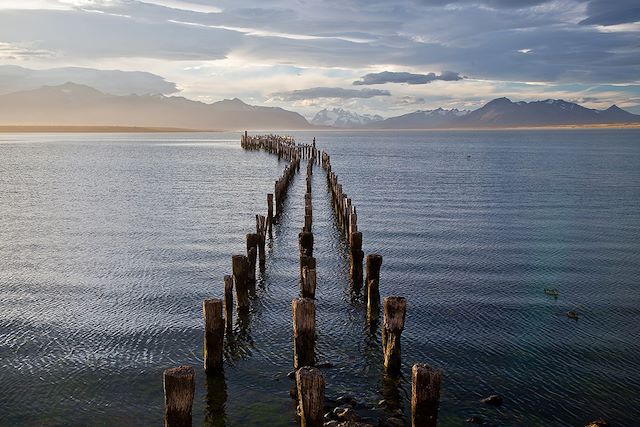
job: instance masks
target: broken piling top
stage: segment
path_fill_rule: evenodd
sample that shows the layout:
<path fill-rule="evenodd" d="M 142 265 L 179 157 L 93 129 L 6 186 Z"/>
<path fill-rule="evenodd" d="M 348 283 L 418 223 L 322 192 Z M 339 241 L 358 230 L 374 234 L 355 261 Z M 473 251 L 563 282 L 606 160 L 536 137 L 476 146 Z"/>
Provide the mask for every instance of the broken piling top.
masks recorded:
<path fill-rule="evenodd" d="M 309 298 L 297 298 L 292 300 L 293 333 L 294 349 L 294 368 L 297 369 L 303 366 L 313 366 L 315 363 L 315 318 L 316 310 L 314 300 Z"/>
<path fill-rule="evenodd" d="M 244 310 L 249 308 L 249 273 L 250 265 L 249 258 L 244 255 L 232 255 L 232 268 L 234 283 L 236 291 L 236 302 L 238 309 Z"/>
<path fill-rule="evenodd" d="M 406 301 L 405 297 L 393 296 L 384 298 L 384 322 L 383 327 L 388 331 L 401 332 L 404 328 L 406 313 Z"/>
<path fill-rule="evenodd" d="M 382 255 L 376 254 L 369 254 L 366 258 L 366 270 L 367 282 L 370 280 L 379 280 L 380 275 L 380 271 L 383 259 Z"/>
<path fill-rule="evenodd" d="M 228 332 L 231 332 L 233 328 L 233 276 L 229 275 L 224 275 L 224 316 L 226 327 Z"/>
<path fill-rule="evenodd" d="M 304 232 L 299 233 L 299 239 L 300 255 L 313 256 L 313 249 L 314 237 L 312 232 L 306 231 L 302 231 Z"/>
<path fill-rule="evenodd" d="M 166 369 L 163 374 L 164 395 L 165 400 L 164 423 L 165 427 L 191 427 L 192 423 L 192 407 L 194 398 L 195 386 L 195 371 L 192 366 L 185 365 L 175 368 Z"/>
<path fill-rule="evenodd" d="M 324 425 L 324 407 L 325 381 L 324 376 L 320 370 L 312 367 L 305 366 L 300 368 L 296 372 L 296 383 L 300 408 L 301 424 L 302 427 L 320 427 Z"/>
<path fill-rule="evenodd" d="M 406 300 L 402 297 L 388 297 L 384 299 L 384 318 L 382 330 L 382 341 L 384 360 L 384 367 L 387 373 L 394 374 L 398 374 L 401 369 L 401 334 L 404 328 L 406 309 Z"/>
<path fill-rule="evenodd" d="M 437 423 L 439 401 L 440 397 L 441 378 L 442 372 L 434 370 L 429 366 L 425 364 L 414 364 L 412 368 L 412 396 L 411 400 L 412 408 L 412 426 L 436 427 Z"/>
<path fill-rule="evenodd" d="M 205 325 L 204 346 L 204 367 L 205 371 L 210 372 L 221 370 L 223 365 L 223 347 L 225 326 L 223 318 L 223 302 L 219 299 L 208 299 L 203 301 L 203 316 Z"/>

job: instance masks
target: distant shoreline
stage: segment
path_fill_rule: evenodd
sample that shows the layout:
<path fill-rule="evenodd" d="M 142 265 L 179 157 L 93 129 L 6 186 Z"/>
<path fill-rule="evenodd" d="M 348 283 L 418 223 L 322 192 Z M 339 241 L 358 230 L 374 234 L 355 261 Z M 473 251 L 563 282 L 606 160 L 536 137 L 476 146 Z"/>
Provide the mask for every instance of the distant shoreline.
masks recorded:
<path fill-rule="evenodd" d="M 166 127 L 148 127 L 126 126 L 86 126 L 48 125 L 42 126 L 36 125 L 32 126 L 28 125 L 0 125 L 0 133 L 167 133 L 190 132 L 221 132 L 216 130 L 201 130 Z"/>
<path fill-rule="evenodd" d="M 221 132 L 244 132 L 244 130 L 211 130 L 165 127 L 121 126 L 43 125 L 0 125 L 0 133 L 198 133 Z M 456 128 L 403 128 L 399 129 L 385 128 L 334 128 L 330 127 L 299 129 L 291 129 L 287 131 L 295 131 L 342 132 L 346 131 L 353 132 L 384 132 L 392 131 L 397 132 L 410 131 L 414 132 L 419 131 L 488 131 L 511 130 L 568 130 L 591 129 L 640 129 L 640 123 L 621 123 L 617 124 L 578 124 L 556 125 L 528 126 L 500 127 Z M 254 132 L 258 130 L 248 130 Z"/>

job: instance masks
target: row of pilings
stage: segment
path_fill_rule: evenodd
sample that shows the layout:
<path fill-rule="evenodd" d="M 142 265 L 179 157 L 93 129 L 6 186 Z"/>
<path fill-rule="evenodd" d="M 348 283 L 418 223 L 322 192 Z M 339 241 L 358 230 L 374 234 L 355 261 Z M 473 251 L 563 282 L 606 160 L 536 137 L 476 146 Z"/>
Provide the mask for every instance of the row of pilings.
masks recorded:
<path fill-rule="evenodd" d="M 358 229 L 357 209 L 339 183 L 338 177 L 332 170 L 329 153 L 316 149 L 315 139 L 309 145 L 297 145 L 292 137 L 275 135 L 249 136 L 246 131 L 241 138 L 241 147 L 247 150 L 262 150 L 289 161 L 282 176 L 275 184 L 277 214 L 273 215 L 273 195 L 267 195 L 267 217 L 256 215 L 256 233 L 247 234 L 247 255 L 232 255 L 232 275 L 224 277 L 225 291 L 224 302 L 214 299 L 204 301 L 205 337 L 204 342 L 205 372 L 222 370 L 222 351 L 225 327 L 230 332 L 232 324 L 234 286 L 236 291 L 236 307 L 240 316 L 249 308 L 248 288 L 255 285 L 256 254 L 261 267 L 264 266 L 264 243 L 267 235 L 272 236 L 272 223 L 280 213 L 283 201 L 292 178 L 299 169 L 301 159 L 307 159 L 304 221 L 298 237 L 300 254 L 299 270 L 300 284 L 300 297 L 292 300 L 292 317 L 295 383 L 290 393 L 296 401 L 302 426 L 316 427 L 324 425 L 325 391 L 325 377 L 315 366 L 316 324 L 316 261 L 313 255 L 314 238 L 312 230 L 313 216 L 311 186 L 314 164 L 319 163 L 326 172 L 328 186 L 337 226 L 350 250 L 350 279 L 355 289 L 360 290 L 364 282 L 366 292 L 367 320 L 372 331 L 378 330 L 380 295 L 379 287 L 382 256 L 376 253 L 366 256 L 366 279 L 363 279 L 363 265 L 362 234 Z M 414 364 L 412 368 L 412 426 L 436 427 L 440 392 L 441 373 L 424 364 Z M 195 372 L 191 366 L 165 370 L 165 426 L 191 426 L 191 409 L 195 384 Z M 406 316 L 406 299 L 399 296 L 391 296 L 384 299 L 382 334 L 383 365 L 387 375 L 398 376 L 401 370 L 401 338 Z"/>
<path fill-rule="evenodd" d="M 295 144 L 293 138 L 274 135 L 267 135 L 259 137 L 250 137 L 245 133 L 240 141 L 243 148 L 249 150 L 261 149 L 289 162 L 284 169 L 282 176 L 275 182 L 274 193 L 267 194 L 267 215 L 256 214 L 256 231 L 246 234 L 246 253 L 231 255 L 231 275 L 224 275 L 224 299 L 207 299 L 203 301 L 204 338 L 203 342 L 204 364 L 203 368 L 207 375 L 219 373 L 223 370 L 223 353 L 226 336 L 229 341 L 233 334 L 233 318 L 235 310 L 239 318 L 247 318 L 250 307 L 250 293 L 256 284 L 256 268 L 264 269 L 266 262 L 265 244 L 268 237 L 272 237 L 273 225 L 281 211 L 290 183 L 300 167 L 300 162 L 306 150 Z M 164 412 L 164 425 L 172 427 L 192 426 L 192 409 L 195 391 L 195 379 L 196 371 L 193 366 L 184 365 L 174 368 L 166 369 L 163 374 L 164 396 L 165 405 Z"/>

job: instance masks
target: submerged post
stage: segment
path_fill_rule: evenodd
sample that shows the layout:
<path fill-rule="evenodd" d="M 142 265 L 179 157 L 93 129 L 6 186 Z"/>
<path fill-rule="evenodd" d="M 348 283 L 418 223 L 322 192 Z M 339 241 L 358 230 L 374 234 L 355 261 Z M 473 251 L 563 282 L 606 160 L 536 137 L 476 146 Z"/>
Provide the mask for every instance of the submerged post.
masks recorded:
<path fill-rule="evenodd" d="M 233 276 L 236 292 L 236 302 L 238 310 L 247 310 L 249 307 L 249 298 L 248 279 L 249 261 L 247 256 L 243 255 L 232 255 L 232 268 Z"/>
<path fill-rule="evenodd" d="M 412 408 L 412 426 L 417 427 L 436 427 L 437 423 L 439 400 L 440 396 L 441 372 L 433 370 L 431 367 L 425 364 L 414 364 L 412 368 L 412 396 L 411 400 Z"/>
<path fill-rule="evenodd" d="M 301 423 L 301 427 L 321 427 L 325 424 L 323 415 L 324 409 L 325 380 L 321 371 L 315 368 L 306 366 L 297 370 L 296 375 L 297 391 L 300 409 Z"/>
<path fill-rule="evenodd" d="M 293 323 L 294 355 L 294 368 L 298 369 L 303 366 L 315 366 L 315 304 L 313 300 L 309 298 L 297 298 L 292 301 Z"/>
<path fill-rule="evenodd" d="M 224 304 L 225 322 L 227 331 L 230 332 L 233 330 L 233 277 L 230 275 L 226 275 L 224 278 Z"/>
<path fill-rule="evenodd" d="M 222 370 L 223 362 L 223 352 L 224 332 L 225 328 L 222 315 L 223 309 L 222 301 L 219 299 L 209 299 L 203 301 L 203 315 L 205 324 L 204 347 L 204 368 L 207 373 Z"/>
<path fill-rule="evenodd" d="M 192 427 L 192 407 L 194 398 L 195 386 L 195 371 L 193 367 L 185 365 L 175 368 L 165 369 L 163 376 L 165 406 L 164 413 L 164 423 L 165 427 Z"/>
<path fill-rule="evenodd" d="M 393 374 L 399 373 L 401 368 L 401 334 L 404 328 L 406 312 L 406 301 L 404 297 L 393 296 L 395 297 L 388 297 L 384 299 L 384 318 L 382 330 L 382 342 L 384 357 L 384 367 L 387 372 Z"/>
<path fill-rule="evenodd" d="M 373 324 L 377 323 L 379 316 L 379 306 L 380 302 L 379 287 L 380 268 L 381 268 L 383 257 L 378 254 L 369 254 L 366 258 L 366 282 L 365 280 L 367 296 L 367 317 L 370 323 Z"/>

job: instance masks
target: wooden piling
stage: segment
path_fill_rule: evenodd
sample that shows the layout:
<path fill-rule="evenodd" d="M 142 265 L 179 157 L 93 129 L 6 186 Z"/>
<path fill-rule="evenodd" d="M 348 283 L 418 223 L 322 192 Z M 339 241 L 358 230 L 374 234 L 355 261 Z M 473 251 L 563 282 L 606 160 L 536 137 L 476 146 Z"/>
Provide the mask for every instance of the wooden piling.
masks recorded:
<path fill-rule="evenodd" d="M 225 322 L 227 331 L 230 332 L 233 330 L 233 277 L 230 275 L 226 275 L 224 278 L 224 304 Z"/>
<path fill-rule="evenodd" d="M 304 266 L 302 271 L 301 292 L 301 297 L 315 299 L 316 283 L 317 278 L 316 274 L 316 270 L 305 267 Z"/>
<path fill-rule="evenodd" d="M 250 233 L 246 235 L 246 239 L 247 255 L 249 261 L 248 278 L 250 284 L 255 284 L 256 278 L 256 265 L 258 248 L 259 240 L 259 235 L 256 233 Z"/>
<path fill-rule="evenodd" d="M 441 372 L 433 370 L 431 367 L 425 364 L 415 364 L 412 368 L 412 397 L 411 401 L 412 407 L 412 427 L 436 427 L 437 423 L 439 400 L 440 396 Z"/>
<path fill-rule="evenodd" d="M 258 256 L 259 264 L 261 271 L 264 269 L 266 261 L 265 243 L 266 239 L 266 217 L 261 215 L 256 215 L 256 233 L 258 236 Z"/>
<path fill-rule="evenodd" d="M 223 320 L 223 302 L 219 299 L 208 299 L 203 301 L 203 314 L 205 326 L 204 343 L 204 368 L 206 372 L 213 372 L 221 370 L 223 365 L 223 347 L 225 326 Z"/>
<path fill-rule="evenodd" d="M 249 306 L 249 286 L 248 281 L 249 261 L 247 256 L 243 255 L 232 255 L 232 268 L 234 284 L 236 291 L 236 302 L 238 310 L 248 310 Z"/>
<path fill-rule="evenodd" d="M 404 328 L 406 312 L 406 301 L 404 297 L 395 297 L 388 297 L 384 299 L 384 317 L 382 331 L 382 342 L 384 357 L 384 366 L 387 373 L 398 374 L 401 368 L 401 334 Z"/>
<path fill-rule="evenodd" d="M 164 423 L 165 427 L 192 427 L 192 407 L 194 398 L 195 386 L 195 371 L 193 367 L 185 365 L 175 368 L 165 369 L 163 376 L 165 406 L 164 413 Z"/>
<path fill-rule="evenodd" d="M 274 212 L 273 209 L 273 194 L 269 193 L 271 194 L 267 194 L 267 205 L 268 209 L 267 214 L 267 225 L 269 236 L 272 236 L 272 229 Z"/>
<path fill-rule="evenodd" d="M 299 247 L 301 255 L 313 256 L 313 248 L 314 238 L 313 233 L 308 231 L 304 231 L 299 234 Z"/>
<path fill-rule="evenodd" d="M 300 258 L 300 281 L 302 284 L 303 278 L 303 270 L 305 267 L 309 269 L 315 269 L 316 267 L 316 261 L 314 257 L 312 257 L 305 255 L 301 255 Z"/>
<path fill-rule="evenodd" d="M 315 302 L 309 298 L 297 298 L 292 301 L 293 323 L 294 355 L 294 368 L 297 369 L 304 366 L 311 366 L 315 365 Z"/>
<path fill-rule="evenodd" d="M 354 288 L 354 289 L 358 290 L 362 287 L 363 275 L 362 267 L 364 255 L 362 249 L 362 232 L 352 232 L 350 238 L 350 272 Z"/>
<path fill-rule="evenodd" d="M 378 254 L 369 254 L 366 258 L 366 281 L 365 279 L 367 298 L 367 318 L 371 324 L 376 324 L 379 318 L 379 306 L 380 302 L 379 287 L 380 268 L 381 268 L 383 257 Z"/>
<path fill-rule="evenodd" d="M 296 371 L 296 377 L 298 400 L 300 408 L 301 427 L 321 427 L 325 424 L 323 415 L 324 409 L 325 380 L 321 370 L 310 367 L 302 367 Z"/>

